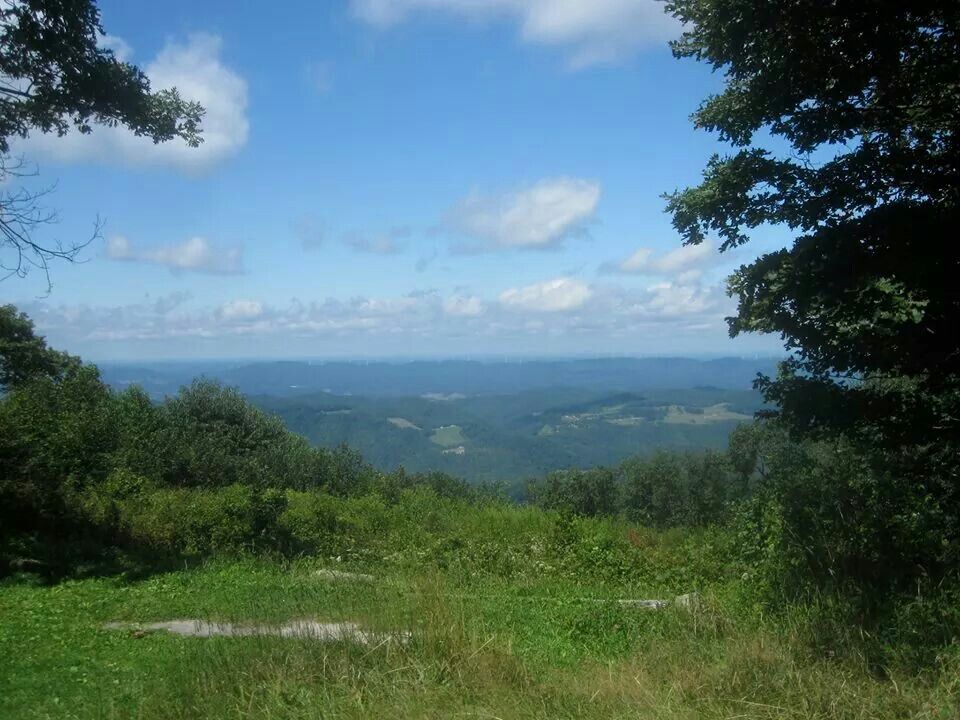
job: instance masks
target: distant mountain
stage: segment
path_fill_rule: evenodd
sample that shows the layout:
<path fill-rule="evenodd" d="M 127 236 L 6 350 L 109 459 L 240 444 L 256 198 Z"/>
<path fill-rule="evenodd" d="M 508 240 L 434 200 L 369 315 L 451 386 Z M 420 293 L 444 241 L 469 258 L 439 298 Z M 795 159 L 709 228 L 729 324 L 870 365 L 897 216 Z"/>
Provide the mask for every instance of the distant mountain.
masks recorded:
<path fill-rule="evenodd" d="M 366 460 L 387 471 L 401 465 L 411 471 L 441 470 L 471 480 L 515 482 L 557 469 L 614 464 L 630 456 L 665 449 L 696 450 L 725 447 L 731 429 L 750 420 L 763 402 L 754 390 L 694 389 L 649 391 L 644 393 L 598 391 L 585 388 L 552 387 L 507 394 L 475 395 L 457 400 L 416 397 L 345 397 L 321 393 L 290 396 L 252 396 L 252 401 L 268 411 L 277 414 L 291 430 L 301 434 L 317 446 L 332 447 L 345 443 L 361 451 Z"/>
<path fill-rule="evenodd" d="M 450 397 L 513 393 L 546 388 L 588 388 L 595 391 L 628 392 L 673 389 L 713 388 L 728 390 L 748 389 L 758 372 L 773 374 L 777 360 L 734 358 L 700 360 L 685 358 L 622 358 L 604 359 L 479 361 L 449 360 L 397 362 L 314 362 L 292 361 L 237 363 L 154 363 L 138 365 L 105 364 L 101 367 L 105 381 L 120 388 L 135 383 L 140 384 L 154 396 L 170 395 L 199 375 L 215 378 L 250 395 L 287 396 L 323 392 L 340 395 L 357 395 L 377 397 L 444 396 Z"/>

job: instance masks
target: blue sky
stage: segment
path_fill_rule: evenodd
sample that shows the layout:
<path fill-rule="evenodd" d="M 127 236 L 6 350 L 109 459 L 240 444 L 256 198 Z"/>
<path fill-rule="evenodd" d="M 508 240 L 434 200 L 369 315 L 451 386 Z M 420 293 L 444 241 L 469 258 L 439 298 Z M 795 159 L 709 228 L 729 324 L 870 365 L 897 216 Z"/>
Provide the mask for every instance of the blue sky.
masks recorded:
<path fill-rule="evenodd" d="M 719 255 L 713 246 L 682 249 L 660 194 L 696 182 L 707 157 L 722 148 L 711 135 L 693 130 L 688 116 L 721 82 L 708 66 L 673 59 L 665 42 L 679 31 L 654 0 L 352 0 L 277 4 L 101 1 L 106 45 L 147 70 L 156 87 L 172 85 L 206 106 L 205 143 L 196 151 L 174 143 L 154 147 L 117 128 L 97 129 L 92 136 L 31 137 L 14 148 L 39 167 L 38 185 L 57 183 L 49 202 L 61 218 L 42 238 L 83 239 L 98 216 L 105 221 L 102 235 L 83 252 L 84 264 L 53 266 L 51 294 L 41 273 L 0 283 L 0 295 L 28 311 L 52 344 L 92 359 L 151 358 L 775 353 L 780 344 L 768 336 L 728 339 L 723 318 L 733 310 L 722 283 L 729 270 L 784 241 L 784 234 L 769 228 L 736 254 Z"/>

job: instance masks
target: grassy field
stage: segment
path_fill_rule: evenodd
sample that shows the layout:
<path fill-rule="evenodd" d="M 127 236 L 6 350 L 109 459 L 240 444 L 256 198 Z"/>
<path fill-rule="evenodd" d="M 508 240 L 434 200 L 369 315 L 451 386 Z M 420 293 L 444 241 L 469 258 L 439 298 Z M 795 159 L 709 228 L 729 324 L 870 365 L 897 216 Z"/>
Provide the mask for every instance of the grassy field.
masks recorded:
<path fill-rule="evenodd" d="M 443 447 L 450 447 L 460 445 L 466 441 L 461 428 L 456 425 L 449 425 L 436 428 L 430 438 L 432 442 Z"/>
<path fill-rule="evenodd" d="M 526 510 L 489 510 L 463 522 L 456 534 L 439 519 L 426 517 L 417 542 L 388 554 L 389 537 L 378 551 L 354 551 L 340 562 L 331 556 L 286 562 L 264 559 L 225 559 L 142 577 L 88 578 L 43 587 L 22 576 L 0 585 L 0 718 L 664 718 L 956 718 L 960 709 L 960 656 L 948 653 L 930 673 L 871 667 L 853 644 L 837 639 L 834 651 L 812 648 L 810 607 L 772 619 L 752 608 L 741 579 L 695 567 L 700 546 L 709 565 L 714 536 L 636 531 L 614 522 L 584 521 L 571 542 L 570 531 Z M 198 638 L 103 628 L 110 621 L 144 622 L 176 619 L 277 623 L 298 619 L 353 622 L 384 635 L 372 645 L 265 636 Z M 699 590 L 702 606 L 654 611 L 620 605 L 618 598 L 672 598 L 680 590 Z M 620 568 L 609 541 L 626 530 L 646 562 Z M 316 570 L 330 567 L 373 574 L 372 583 L 320 576 Z M 565 556 L 549 550 L 550 543 L 567 547 Z"/>

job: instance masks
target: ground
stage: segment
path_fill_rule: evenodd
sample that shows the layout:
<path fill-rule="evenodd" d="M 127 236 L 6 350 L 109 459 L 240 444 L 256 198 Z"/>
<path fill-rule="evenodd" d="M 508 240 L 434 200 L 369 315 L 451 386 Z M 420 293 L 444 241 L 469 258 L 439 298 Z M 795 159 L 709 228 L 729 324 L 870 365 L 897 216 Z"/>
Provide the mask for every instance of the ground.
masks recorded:
<path fill-rule="evenodd" d="M 313 558 L 292 562 L 249 559 L 224 560 L 138 579 L 96 578 L 43 586 L 11 579 L 0 587 L 0 718 L 408 718 L 431 717 L 494 718 L 947 718 L 957 711 L 957 679 L 880 676 L 869 672 L 854 658 L 821 658 L 804 651 L 785 626 L 739 621 L 725 613 L 722 588 L 706 589 L 704 608 L 694 612 L 675 607 L 657 611 L 624 607 L 615 600 L 667 593 L 667 585 L 641 587 L 635 581 L 586 583 L 544 572 L 506 578 L 491 574 L 470 578 L 454 568 L 397 566 L 385 561 L 354 568 L 333 558 Z M 142 622 L 192 618 L 248 623 L 283 623 L 295 619 L 353 622 L 380 635 L 376 644 L 273 637 L 197 638 L 103 628 L 107 622 Z M 358 569 L 374 575 L 373 581 L 342 574 Z M 340 568 L 339 572 L 318 574 L 319 568 Z"/>

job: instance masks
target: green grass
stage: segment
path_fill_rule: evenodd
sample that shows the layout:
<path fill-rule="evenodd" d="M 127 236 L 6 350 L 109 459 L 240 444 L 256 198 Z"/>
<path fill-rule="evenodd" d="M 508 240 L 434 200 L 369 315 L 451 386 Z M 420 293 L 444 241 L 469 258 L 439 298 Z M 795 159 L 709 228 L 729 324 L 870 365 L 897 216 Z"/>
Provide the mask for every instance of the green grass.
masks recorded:
<path fill-rule="evenodd" d="M 644 588 L 644 581 L 589 581 L 549 569 L 468 573 L 427 563 L 367 561 L 356 568 L 377 575 L 375 584 L 324 581 L 312 572 L 331 560 L 309 559 L 287 563 L 251 559 L 217 562 L 137 580 L 87 578 L 44 587 L 10 580 L 0 588 L 0 718 L 408 718 L 431 717 L 527 718 L 955 718 L 960 710 L 957 654 L 947 656 L 939 672 L 917 675 L 889 669 L 886 674 L 873 671 L 852 651 L 828 657 L 810 652 L 799 621 L 741 612 L 737 585 L 725 581 L 704 589 L 705 610 L 695 614 L 676 609 L 654 612 L 589 600 L 666 592 L 668 583 Z M 193 618 L 273 622 L 304 618 L 350 620 L 378 630 L 409 629 L 414 637 L 407 645 L 389 641 L 375 647 L 274 638 L 192 638 L 102 630 L 103 622 Z"/>
<path fill-rule="evenodd" d="M 0 583 L 0 715 L 1 719 L 222 718 L 647 718 L 671 720 L 691 718 L 946 719 L 960 714 L 960 652 L 955 644 L 920 673 L 890 647 L 878 664 L 876 647 L 824 607 L 800 606 L 771 617 L 761 609 L 748 569 L 736 563 L 731 534 L 721 529 L 651 531 L 612 519 L 568 518 L 541 510 L 494 503 L 472 505 L 420 490 L 402 492 L 392 502 L 376 496 L 346 498 L 290 492 L 291 514 L 285 525 L 296 537 L 315 538 L 315 555 L 294 560 L 224 557 L 177 570 L 138 576 L 91 577 L 42 586 L 26 575 Z M 163 621 L 177 619 L 218 620 L 237 623 L 281 623 L 294 619 L 355 622 L 373 631 L 411 631 L 412 640 L 367 646 L 270 637 L 194 638 L 104 630 L 103 623 Z M 691 591 L 700 592 L 704 607 L 693 614 L 677 608 L 654 612 L 618 605 L 621 598 L 669 598 Z M 125 516 L 139 538 L 166 537 L 167 525 L 148 514 Z M 373 574 L 374 583 L 330 582 L 315 574 L 322 567 Z M 186 532 L 186 510 L 180 505 L 177 533 Z M 308 522 L 313 515 L 336 522 Z"/>
<path fill-rule="evenodd" d="M 697 425 L 713 423 L 734 421 L 749 422 L 752 416 L 732 411 L 726 402 L 702 408 L 702 412 L 691 412 L 682 406 L 674 405 L 669 406 L 666 416 L 662 422 L 669 424 L 690 424 Z"/>
<path fill-rule="evenodd" d="M 436 428 L 430 438 L 432 442 L 442 447 L 450 447 L 462 445 L 466 440 L 461 428 L 456 425 L 448 425 Z"/>

